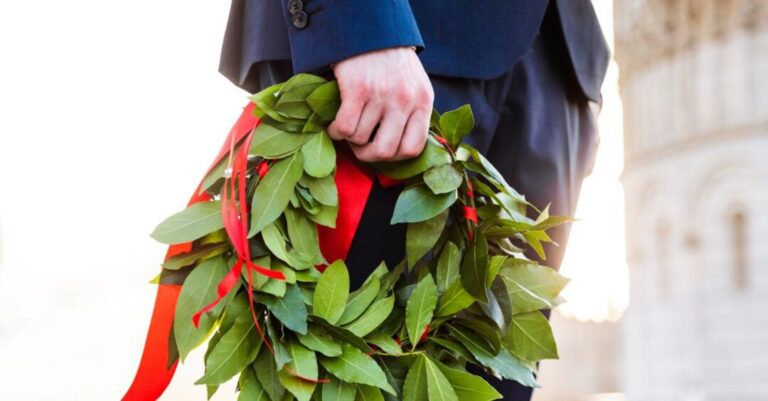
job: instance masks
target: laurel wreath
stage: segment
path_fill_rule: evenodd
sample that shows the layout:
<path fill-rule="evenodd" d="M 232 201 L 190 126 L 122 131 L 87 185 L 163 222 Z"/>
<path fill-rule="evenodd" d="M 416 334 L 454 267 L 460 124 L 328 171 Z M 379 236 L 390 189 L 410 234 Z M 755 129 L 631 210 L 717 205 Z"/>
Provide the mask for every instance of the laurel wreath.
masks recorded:
<path fill-rule="evenodd" d="M 164 244 L 192 243 L 190 251 L 168 258 L 155 282 L 182 284 L 170 339 L 171 364 L 207 341 L 204 374 L 196 383 L 206 385 L 209 399 L 220 385 L 238 375 L 239 400 L 348 400 L 485 401 L 502 397 L 484 378 L 467 372 L 466 364 L 475 364 L 496 376 L 536 388 L 536 362 L 559 357 L 547 317 L 540 312 L 564 302 L 559 294 L 569 280 L 554 270 L 525 257 L 524 250 L 532 249 L 545 260 L 542 243 L 552 242 L 545 230 L 570 220 L 538 209 L 525 200 L 478 150 L 461 141 L 475 125 L 469 105 L 441 114 L 433 111 L 428 141 L 421 155 L 410 160 L 370 163 L 378 172 L 406 183 L 397 201 L 390 224 L 407 224 L 406 258 L 396 266 L 378 265 L 360 288 L 350 292 L 348 270 L 343 260 L 327 261 L 320 250 L 317 226 L 334 227 L 337 213 L 336 150 L 324 128 L 333 120 L 341 101 L 336 83 L 314 75 L 300 74 L 251 96 L 261 121 L 247 139 L 231 145 L 230 155 L 211 170 L 201 186 L 212 200 L 194 204 L 164 220 L 151 235 Z"/>

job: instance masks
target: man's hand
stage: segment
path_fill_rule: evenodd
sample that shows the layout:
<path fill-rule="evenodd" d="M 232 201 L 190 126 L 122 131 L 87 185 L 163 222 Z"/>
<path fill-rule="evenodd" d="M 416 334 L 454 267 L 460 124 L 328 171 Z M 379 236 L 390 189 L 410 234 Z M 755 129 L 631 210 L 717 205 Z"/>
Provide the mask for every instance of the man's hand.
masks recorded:
<path fill-rule="evenodd" d="M 400 160 L 419 156 L 426 142 L 434 95 L 431 83 L 414 50 L 408 47 L 397 47 L 365 53 L 343 60 L 332 67 L 340 89 L 341 105 L 335 120 L 328 126 L 328 133 L 335 140 L 346 139 L 358 159 L 364 161 Z M 372 142 L 368 142 L 375 129 L 376 133 Z"/>

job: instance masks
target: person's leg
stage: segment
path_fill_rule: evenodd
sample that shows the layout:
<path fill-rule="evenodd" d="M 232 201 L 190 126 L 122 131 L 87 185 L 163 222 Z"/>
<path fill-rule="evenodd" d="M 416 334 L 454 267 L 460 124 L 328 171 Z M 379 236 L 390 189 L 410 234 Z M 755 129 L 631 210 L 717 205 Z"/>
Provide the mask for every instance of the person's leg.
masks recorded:
<path fill-rule="evenodd" d="M 506 99 L 499 109 L 500 119 L 490 146 L 484 153 L 511 185 L 526 197 L 531 203 L 540 208 L 550 204 L 550 214 L 573 216 L 575 210 L 583 178 L 590 172 L 598 142 L 595 109 L 580 90 L 571 66 L 555 10 L 550 9 L 544 21 L 539 37 L 534 41 L 531 51 L 516 66 L 509 76 L 488 83 L 487 90 L 491 99 L 498 98 L 497 92 L 502 91 Z M 552 237 L 560 246 L 544 245 L 548 258 L 542 263 L 559 270 L 571 224 L 567 224 L 549 231 Z"/>
<path fill-rule="evenodd" d="M 582 178 L 589 168 L 596 141 L 595 118 L 587 103 L 573 87 L 573 79 L 567 75 L 569 66 L 561 40 L 550 24 L 535 41 L 532 50 L 513 70 L 496 80 L 485 81 L 430 76 L 435 92 L 435 109 L 444 112 L 469 103 L 475 115 L 476 127 L 466 141 L 479 149 L 499 170 L 509 183 L 536 205 L 542 207 L 551 202 L 552 214 L 570 215 L 574 213 Z M 352 289 L 356 288 L 383 259 L 391 268 L 405 256 L 405 224 L 390 225 L 389 221 L 402 185 L 383 188 L 374 179 L 374 185 L 348 256 Z M 531 399 L 532 389 L 511 381 L 498 379 L 471 364 L 467 370 L 483 377 L 496 387 L 506 401 L 526 401 Z M 546 247 L 550 257 L 546 264 L 557 269 L 561 261 L 568 233 L 568 225 L 551 232 L 552 237 L 560 244 L 560 248 Z M 290 77 L 290 71 L 280 66 L 262 73 L 265 83 L 284 80 Z"/>
<path fill-rule="evenodd" d="M 405 240 L 406 224 L 399 224 L 391 225 L 389 222 L 393 213 L 396 201 L 403 187 L 402 184 L 392 186 L 385 188 L 379 184 L 378 179 L 374 178 L 373 185 L 347 257 L 345 261 L 350 273 L 350 290 L 353 291 L 360 287 L 373 270 L 378 266 L 381 261 L 385 261 L 387 266 L 391 269 L 405 257 Z"/>
<path fill-rule="evenodd" d="M 493 139 L 484 153 L 510 184 L 536 206 L 542 208 L 551 203 L 550 214 L 573 216 L 583 178 L 591 169 L 597 142 L 596 115 L 576 86 L 557 21 L 550 14 L 530 52 L 509 75 L 488 83 L 487 87 L 489 99 L 497 99 L 500 92 L 506 99 L 498 110 L 500 117 Z M 467 366 L 470 372 L 483 376 L 504 396 L 503 401 L 530 401 L 533 389 L 512 381 L 498 379 L 474 366 Z M 539 262 L 558 270 L 563 258 L 570 227 L 569 224 L 549 230 L 550 235 L 559 246 L 546 245 L 547 260 Z M 536 258 L 534 252 L 529 252 L 529 257 Z M 545 314 L 549 318 L 550 311 L 546 309 Z"/>

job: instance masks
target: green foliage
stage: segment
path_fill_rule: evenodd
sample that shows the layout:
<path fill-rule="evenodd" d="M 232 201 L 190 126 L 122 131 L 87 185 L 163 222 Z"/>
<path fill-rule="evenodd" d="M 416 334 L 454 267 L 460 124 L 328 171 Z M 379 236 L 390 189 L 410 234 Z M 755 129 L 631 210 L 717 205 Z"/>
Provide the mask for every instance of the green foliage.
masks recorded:
<path fill-rule="evenodd" d="M 321 357 L 320 361 L 324 368 L 331 374 L 336 377 L 349 383 L 365 384 L 377 387 L 391 394 L 395 394 L 395 391 L 387 381 L 385 373 L 375 360 L 355 347 L 344 344 L 342 355 L 333 358 Z"/>
<path fill-rule="evenodd" d="M 358 318 L 348 325 L 344 326 L 347 330 L 360 337 L 363 337 L 370 333 L 381 325 L 386 319 L 392 311 L 394 306 L 394 296 L 389 296 L 389 297 L 377 300 Z"/>
<path fill-rule="evenodd" d="M 422 354 L 421 358 L 425 359 L 425 370 L 427 382 L 428 395 L 430 401 L 459 401 L 459 399 L 452 384 L 437 365 L 437 364 L 428 357 Z"/>
<path fill-rule="evenodd" d="M 167 244 L 177 244 L 192 241 L 223 228 L 221 209 L 221 203 L 216 201 L 196 203 L 177 213 L 169 217 L 157 226 L 151 235 L 156 241 Z"/>
<path fill-rule="evenodd" d="M 442 249 L 438 261 L 436 277 L 436 283 L 438 292 L 442 293 L 453 283 L 455 279 L 459 277 L 459 270 L 461 255 L 459 248 L 455 243 L 449 241 Z"/>
<path fill-rule="evenodd" d="M 444 138 L 453 146 L 457 146 L 466 135 L 469 134 L 474 126 L 474 117 L 470 105 L 465 105 L 457 109 L 445 113 L 439 117 L 439 124 L 440 130 Z"/>
<path fill-rule="evenodd" d="M 437 288 L 433 280 L 431 275 L 427 274 L 416 286 L 412 292 L 407 302 L 406 311 L 406 319 L 405 321 L 409 339 L 412 345 L 412 349 L 415 349 L 423 332 L 431 321 L 433 316 L 434 310 L 437 304 Z"/>
<path fill-rule="evenodd" d="M 406 235 L 406 251 L 408 266 L 412 267 L 433 248 L 436 243 L 443 232 L 448 218 L 448 210 L 446 209 L 435 216 L 427 220 L 408 224 Z"/>
<path fill-rule="evenodd" d="M 349 323 L 358 318 L 367 309 L 377 296 L 380 290 L 380 281 L 378 277 L 372 276 L 358 289 L 351 293 L 348 300 L 343 313 L 338 322 L 341 325 Z"/>
<path fill-rule="evenodd" d="M 200 345 L 210 332 L 224 304 L 217 305 L 211 312 L 202 315 L 197 328 L 193 326 L 192 316 L 199 310 L 216 299 L 216 287 L 227 271 L 223 258 L 217 257 L 203 262 L 192 271 L 185 281 L 176 304 L 173 327 L 175 340 L 181 359 L 184 360 L 190 351 Z"/>
<path fill-rule="evenodd" d="M 447 193 L 457 189 L 463 183 L 463 176 L 452 165 L 444 164 L 430 168 L 424 174 L 424 182 L 434 194 L 438 194 Z"/>
<path fill-rule="evenodd" d="M 451 163 L 451 159 L 450 155 L 442 145 L 430 136 L 427 141 L 425 147 L 420 155 L 415 158 L 391 162 L 383 162 L 371 163 L 374 167 L 385 175 L 397 179 L 404 179 L 416 176 L 424 172 L 432 167 Z"/>
<path fill-rule="evenodd" d="M 333 379 L 322 385 L 322 400 L 348 401 L 354 401 L 356 393 L 356 386 L 337 379 Z"/>
<path fill-rule="evenodd" d="M 307 144 L 322 137 L 320 133 L 306 134 L 302 134 L 290 133 L 265 123 L 261 123 L 255 128 L 254 137 L 251 145 L 250 154 L 263 157 L 269 159 L 278 159 L 286 157 L 292 154 Z"/>
<path fill-rule="evenodd" d="M 325 177 L 331 173 L 335 166 L 335 149 L 332 140 L 325 131 L 320 133 L 311 135 L 314 136 L 302 146 L 301 151 L 303 155 L 304 169 L 307 174 L 313 177 Z"/>
<path fill-rule="evenodd" d="M 558 355 L 555 341 L 546 317 L 540 311 L 533 311 L 513 316 L 511 322 L 505 342 L 510 351 L 527 360 L 557 359 Z"/>
<path fill-rule="evenodd" d="M 345 305 L 347 301 L 349 293 L 349 274 L 342 260 L 337 260 L 325 269 L 318 282 L 314 293 L 313 308 L 313 314 L 324 319 L 331 324 L 336 324 L 343 314 Z"/>
<path fill-rule="evenodd" d="M 320 326 L 310 326 L 308 332 L 305 334 L 300 334 L 297 336 L 302 345 L 323 355 L 330 357 L 340 356 L 342 352 L 341 344 L 334 339 L 327 331 Z"/>
<path fill-rule="evenodd" d="M 244 317 L 236 321 L 230 330 L 224 333 L 206 360 L 205 373 L 195 384 L 219 384 L 224 383 L 243 370 L 256 358 L 262 343 L 256 331 L 254 322 Z"/>
<path fill-rule="evenodd" d="M 294 340 L 287 341 L 287 349 L 290 356 L 290 362 L 278 372 L 278 378 L 280 382 L 289 392 L 295 396 L 298 401 L 309 401 L 316 387 L 316 383 L 307 379 L 317 380 L 318 376 L 318 369 L 317 360 L 315 352 L 304 347 L 298 342 Z"/>
<path fill-rule="evenodd" d="M 410 223 L 423 221 L 432 218 L 453 205 L 457 198 L 457 191 L 454 190 L 447 193 L 435 194 L 424 184 L 418 184 L 405 188 L 399 196 L 390 222 L 392 224 L 404 222 Z"/>
<path fill-rule="evenodd" d="M 433 111 L 427 143 L 420 156 L 403 161 L 371 163 L 370 167 L 387 176 L 406 181 L 389 223 L 407 223 L 405 259 L 390 269 L 383 263 L 374 269 L 362 286 L 350 293 L 349 273 L 343 260 L 326 261 L 320 249 L 317 224 L 334 228 L 340 202 L 335 181 L 336 148 L 325 130 L 340 106 L 337 82 L 302 73 L 251 96 L 261 121 L 254 131 L 246 175 L 245 197 L 231 193 L 237 204 L 249 200 L 248 241 L 254 263 L 284 273 L 284 282 L 253 272 L 253 304 L 249 304 L 248 275 L 245 269 L 234 289 L 213 310 L 203 315 L 198 329 L 190 322 L 193 314 L 216 299 L 218 285 L 237 257 L 223 227 L 220 190 L 227 181 L 227 157 L 209 172 L 201 189 L 211 195 L 213 200 L 195 204 L 163 221 L 151 235 L 166 244 L 190 243 L 190 249 L 167 260 L 157 282 L 164 284 L 183 284 L 173 324 L 171 360 L 185 357 L 208 338 L 205 373 L 196 383 L 206 385 L 209 398 L 221 384 L 238 375 L 239 400 L 289 401 L 332 400 L 491 401 L 502 397 L 485 379 L 466 372 L 467 363 L 476 365 L 499 377 L 536 388 L 535 369 L 537 360 L 557 358 L 557 348 L 547 318 L 540 312 L 564 301 L 559 295 L 569 280 L 553 269 L 524 258 L 523 252 L 529 248 L 545 258 L 543 243 L 551 242 L 546 230 L 571 220 L 531 206 L 483 155 L 462 140 L 473 131 L 474 119 L 469 105 L 442 114 Z M 477 210 L 477 225 L 463 216 L 466 207 Z M 255 169 L 259 162 L 269 162 L 268 172 L 261 178 Z"/>
<path fill-rule="evenodd" d="M 251 226 L 247 237 L 251 237 L 257 233 L 280 216 L 288 205 L 294 187 L 301 177 L 302 171 L 302 160 L 301 153 L 296 152 L 291 156 L 274 163 L 256 188 L 252 199 L 251 220 Z"/>
<path fill-rule="evenodd" d="M 308 313 L 299 288 L 295 285 L 288 285 L 285 292 L 285 295 L 281 297 L 269 295 L 264 295 L 259 297 L 259 301 L 265 304 L 276 318 L 289 329 L 300 334 L 307 334 L 307 319 Z"/>

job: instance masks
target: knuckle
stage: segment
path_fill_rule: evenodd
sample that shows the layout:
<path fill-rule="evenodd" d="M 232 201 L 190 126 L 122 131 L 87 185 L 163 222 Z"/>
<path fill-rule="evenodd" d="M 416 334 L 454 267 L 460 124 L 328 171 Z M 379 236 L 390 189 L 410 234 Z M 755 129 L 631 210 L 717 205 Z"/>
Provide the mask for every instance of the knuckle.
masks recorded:
<path fill-rule="evenodd" d="M 395 93 L 395 100 L 399 106 L 407 106 L 415 104 L 415 91 L 412 87 L 405 85 L 400 85 Z"/>
<path fill-rule="evenodd" d="M 336 126 L 336 131 L 340 136 L 347 137 L 353 135 L 355 127 L 353 127 L 351 123 L 348 121 L 340 121 Z"/>
<path fill-rule="evenodd" d="M 431 106 L 434 99 L 434 90 L 430 85 L 426 85 L 419 88 L 416 95 L 422 104 L 428 104 Z"/>
<path fill-rule="evenodd" d="M 358 145 L 363 145 L 367 143 L 367 139 L 362 135 L 357 134 L 349 137 L 347 140 L 353 144 Z"/>
<path fill-rule="evenodd" d="M 382 80 L 376 84 L 375 87 L 374 92 L 376 96 L 381 97 L 386 97 L 390 94 L 391 90 L 391 83 L 387 80 Z"/>
<path fill-rule="evenodd" d="M 386 160 L 391 158 L 396 154 L 396 150 L 391 147 L 380 147 L 376 149 L 375 149 L 373 153 L 374 157 L 380 160 Z"/>
<path fill-rule="evenodd" d="M 354 76 L 350 77 L 345 81 L 345 86 L 348 92 L 353 96 L 358 95 L 365 92 L 367 88 L 367 82 L 363 77 L 359 75 Z M 340 88 L 341 91 L 341 85 Z"/>
<path fill-rule="evenodd" d="M 406 146 L 401 150 L 400 154 L 405 158 L 413 158 L 418 156 L 421 152 L 421 148 L 417 146 Z"/>

